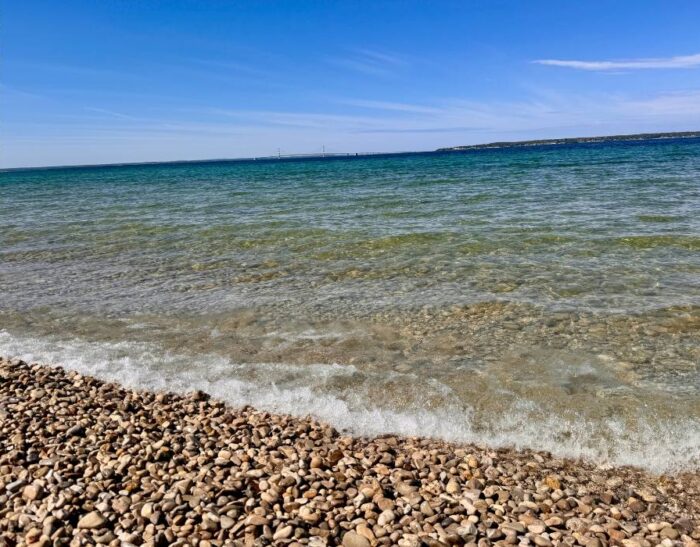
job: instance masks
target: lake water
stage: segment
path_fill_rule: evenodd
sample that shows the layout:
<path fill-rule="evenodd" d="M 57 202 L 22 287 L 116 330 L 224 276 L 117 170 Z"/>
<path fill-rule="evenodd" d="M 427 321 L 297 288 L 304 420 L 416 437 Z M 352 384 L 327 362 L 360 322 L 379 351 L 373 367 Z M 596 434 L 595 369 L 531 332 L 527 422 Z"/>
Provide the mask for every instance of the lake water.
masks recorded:
<path fill-rule="evenodd" d="M 230 402 L 296 414 L 310 414 L 361 435 L 394 432 L 497 445 L 528 447 L 610 463 L 639 465 L 657 471 L 700 468 L 700 139 L 669 140 L 315 160 L 224 162 L 9 171 L 0 174 L 0 353 L 59 364 L 138 387 L 205 390 Z"/>

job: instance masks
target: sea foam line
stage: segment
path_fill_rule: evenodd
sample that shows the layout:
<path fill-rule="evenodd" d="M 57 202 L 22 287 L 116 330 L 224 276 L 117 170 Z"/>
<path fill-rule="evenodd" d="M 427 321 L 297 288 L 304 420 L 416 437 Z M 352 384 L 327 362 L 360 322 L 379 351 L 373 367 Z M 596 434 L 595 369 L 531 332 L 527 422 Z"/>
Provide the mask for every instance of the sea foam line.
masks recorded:
<path fill-rule="evenodd" d="M 60 365 L 72 370 L 137 389 L 166 390 L 182 393 L 199 389 L 234 406 L 251 405 L 262 410 L 299 416 L 311 415 L 350 433 L 371 436 L 387 433 L 438 438 L 450 441 L 501 447 L 526 448 L 549 451 L 558 456 L 588 459 L 603 465 L 633 465 L 657 473 L 700 470 L 700 427 L 691 419 L 679 419 L 671 423 L 643 423 L 633 435 L 619 420 L 610 419 L 600 425 L 587 422 L 572 423 L 557 416 L 536 420 L 528 419 L 537 405 L 534 401 L 515 401 L 511 408 L 493 419 L 488 430 L 473 427 L 473 409 L 456 402 L 429 408 L 417 403 L 411 408 L 399 410 L 374 405 L 361 388 L 361 383 L 381 382 L 381 378 L 368 377 L 352 365 L 327 364 L 299 365 L 277 363 L 237 364 L 222 356 L 214 354 L 183 355 L 164 351 L 155 344 L 128 341 L 104 342 L 18 335 L 2 330 L 0 334 L 0 354 L 33 362 Z M 414 377 L 415 383 L 423 389 L 450 396 L 450 389 L 439 382 Z M 328 387 L 334 380 L 343 379 L 352 383 L 356 376 L 359 383 L 358 387 L 333 394 Z M 605 428 L 613 440 L 592 442 L 600 428 Z"/>

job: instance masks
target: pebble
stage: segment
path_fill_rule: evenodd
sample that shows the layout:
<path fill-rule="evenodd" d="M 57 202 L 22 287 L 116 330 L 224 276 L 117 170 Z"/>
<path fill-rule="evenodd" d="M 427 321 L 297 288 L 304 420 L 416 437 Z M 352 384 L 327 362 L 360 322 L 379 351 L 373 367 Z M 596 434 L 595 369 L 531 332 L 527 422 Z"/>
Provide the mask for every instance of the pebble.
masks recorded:
<path fill-rule="evenodd" d="M 394 521 L 396 517 L 393 511 L 389 510 L 384 510 L 379 516 L 376 523 L 380 526 L 386 526 Z"/>
<path fill-rule="evenodd" d="M 140 514 L 143 518 L 149 519 L 153 514 L 153 504 L 151 503 L 145 503 L 141 509 Z"/>
<path fill-rule="evenodd" d="M 677 539 L 680 535 L 680 533 L 674 528 L 670 527 L 666 527 L 661 530 L 659 535 L 663 538 L 667 538 L 673 540 Z"/>
<path fill-rule="evenodd" d="M 30 484 L 25 487 L 22 492 L 22 496 L 29 501 L 33 501 L 39 499 L 43 496 L 44 492 L 42 487 L 38 485 L 34 484 Z"/>
<path fill-rule="evenodd" d="M 263 545 L 372 547 L 391 546 L 440 547 L 465 544 L 471 547 L 552 546 L 699 547 L 700 479 L 697 472 L 659 478 L 634 469 L 602 469 L 586 462 L 559 459 L 538 452 L 483 448 L 415 437 L 352 438 L 316 421 L 257 411 L 249 407 L 233 409 L 199 391 L 186 396 L 131 390 L 58 368 L 0 359 L 0 538 L 13 545 L 184 545 L 197 536 L 199 547 Z"/>
<path fill-rule="evenodd" d="M 342 545 L 345 547 L 370 547 L 371 545 L 369 540 L 353 531 L 349 531 L 343 536 Z"/>
<path fill-rule="evenodd" d="M 268 521 L 266 517 L 256 514 L 251 514 L 245 519 L 245 523 L 249 525 L 260 526 L 267 525 Z"/>
<path fill-rule="evenodd" d="M 447 484 L 446 488 L 446 492 L 450 494 L 455 494 L 461 491 L 461 488 L 459 484 L 456 479 L 451 479 Z"/>
<path fill-rule="evenodd" d="M 287 525 L 276 530 L 273 536 L 273 540 L 278 541 L 276 540 L 288 539 L 292 534 L 294 530 L 293 526 Z"/>
<path fill-rule="evenodd" d="M 106 519 L 102 515 L 96 511 L 92 511 L 86 515 L 81 518 L 78 522 L 77 527 L 83 529 L 92 529 L 101 528 L 106 523 Z"/>
<path fill-rule="evenodd" d="M 227 530 L 231 528 L 236 525 L 236 520 L 226 515 L 222 515 L 219 520 L 220 527 L 224 530 Z"/>

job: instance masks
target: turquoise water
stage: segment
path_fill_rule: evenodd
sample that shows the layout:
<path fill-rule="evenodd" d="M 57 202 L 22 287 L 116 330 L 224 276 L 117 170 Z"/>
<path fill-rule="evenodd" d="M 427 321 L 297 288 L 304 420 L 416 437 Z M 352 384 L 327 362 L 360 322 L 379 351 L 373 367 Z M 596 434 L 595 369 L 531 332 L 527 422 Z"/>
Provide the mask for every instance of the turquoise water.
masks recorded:
<path fill-rule="evenodd" d="M 494 444 L 511 444 L 656 469 L 698 468 L 700 454 L 700 139 L 323 160 L 201 163 L 13 171 L 0 173 L 0 352 L 50 361 L 145 387 L 202 388 L 228 400 L 298 414 L 311 413 L 352 431 L 371 434 L 391 431 Z"/>

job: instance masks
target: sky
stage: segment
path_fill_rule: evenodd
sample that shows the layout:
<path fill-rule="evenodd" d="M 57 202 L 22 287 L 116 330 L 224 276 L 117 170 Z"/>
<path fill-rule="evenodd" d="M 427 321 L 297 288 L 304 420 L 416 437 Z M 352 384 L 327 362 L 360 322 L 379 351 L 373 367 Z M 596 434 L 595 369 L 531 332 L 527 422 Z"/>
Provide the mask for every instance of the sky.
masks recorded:
<path fill-rule="evenodd" d="M 299 153 L 410 151 L 497 141 L 700 129 L 700 1 L 624 0 L 569 2 L 558 0 L 367 1 L 71 0 L 0 0 L 0 167 L 35 166 L 248 157 Z"/>

